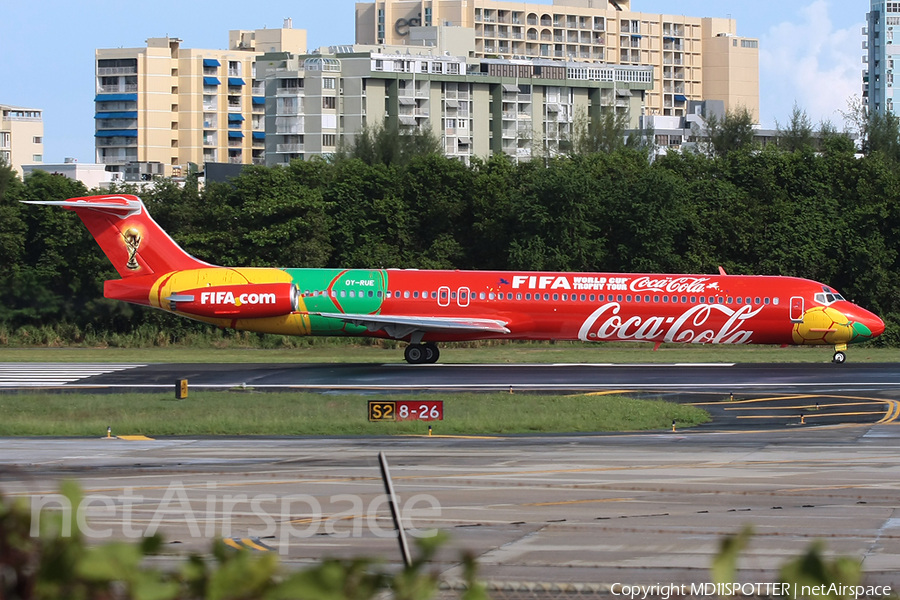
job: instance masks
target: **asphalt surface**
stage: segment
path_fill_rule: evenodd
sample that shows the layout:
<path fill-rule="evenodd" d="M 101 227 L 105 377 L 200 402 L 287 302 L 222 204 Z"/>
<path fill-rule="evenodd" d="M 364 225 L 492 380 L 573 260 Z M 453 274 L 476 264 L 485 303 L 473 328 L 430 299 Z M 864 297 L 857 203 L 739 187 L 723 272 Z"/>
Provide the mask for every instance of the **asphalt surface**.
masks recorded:
<path fill-rule="evenodd" d="M 615 389 L 728 393 L 736 391 L 774 393 L 900 393 L 900 363 L 836 365 L 813 363 L 739 364 L 720 363 L 712 364 L 440 364 L 432 365 L 382 364 L 271 364 L 254 363 L 234 364 L 169 364 L 127 365 L 52 363 L 0 363 L 0 388 L 62 387 L 69 389 L 156 390 L 170 388 L 180 379 L 187 379 L 193 389 L 225 389 L 248 386 L 258 390 L 375 391 L 432 390 L 496 391 L 512 389 L 524 391 L 597 391 Z"/>
<path fill-rule="evenodd" d="M 330 439 L 316 438 L 116 439 L 0 439 L 0 487 L 9 495 L 28 498 L 41 512 L 58 510 L 51 496 L 63 480 L 76 480 L 94 502 L 84 510 L 90 538 L 119 539 L 156 529 L 165 536 L 167 553 L 207 552 L 213 536 L 224 535 L 228 544 L 258 552 L 279 552 L 287 567 L 300 568 L 324 557 L 373 556 L 394 568 L 401 560 L 377 464 L 377 452 L 386 452 L 407 527 L 418 532 L 443 531 L 451 536 L 434 565 L 447 580 L 460 577 L 459 554 L 467 550 L 478 556 L 482 577 L 495 582 L 667 584 L 711 582 L 709 567 L 723 537 L 750 525 L 756 533 L 738 563 L 741 582 L 774 583 L 780 565 L 804 552 L 815 539 L 825 540 L 828 556 L 847 555 L 862 563 L 868 585 L 900 583 L 900 425 L 885 424 L 784 428 L 780 431 L 690 432 L 592 436 L 517 436 L 470 439 L 434 437 Z M 173 566 L 175 557 L 155 558 L 163 566 Z"/>

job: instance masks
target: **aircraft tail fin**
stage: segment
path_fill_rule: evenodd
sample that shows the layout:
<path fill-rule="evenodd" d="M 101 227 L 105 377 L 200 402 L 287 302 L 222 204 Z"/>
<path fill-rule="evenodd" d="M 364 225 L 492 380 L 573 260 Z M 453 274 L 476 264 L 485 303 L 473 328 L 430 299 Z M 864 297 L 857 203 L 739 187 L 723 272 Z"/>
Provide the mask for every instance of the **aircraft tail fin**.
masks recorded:
<path fill-rule="evenodd" d="M 194 269 L 212 266 L 189 255 L 151 218 L 141 200 L 134 195 L 105 195 L 74 198 L 63 201 L 23 201 L 29 204 L 61 206 L 77 213 L 122 278 L 166 273 L 179 270 Z"/>

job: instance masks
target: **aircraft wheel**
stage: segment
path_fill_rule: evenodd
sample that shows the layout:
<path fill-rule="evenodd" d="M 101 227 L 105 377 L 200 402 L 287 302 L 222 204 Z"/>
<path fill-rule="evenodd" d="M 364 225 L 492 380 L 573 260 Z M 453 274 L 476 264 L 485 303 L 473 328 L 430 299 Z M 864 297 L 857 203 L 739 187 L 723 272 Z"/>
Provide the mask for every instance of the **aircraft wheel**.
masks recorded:
<path fill-rule="evenodd" d="M 434 342 L 427 342 L 424 344 L 426 355 L 426 359 L 424 362 L 429 364 L 433 364 L 437 362 L 440 356 L 440 350 Z"/>
<path fill-rule="evenodd" d="M 846 354 L 842 351 L 838 351 L 834 353 L 834 354 L 832 363 L 837 364 L 843 364 L 846 360 Z"/>
<path fill-rule="evenodd" d="M 404 357 L 407 362 L 411 364 L 421 364 L 426 362 L 428 358 L 425 345 L 421 344 L 409 344 L 404 351 Z"/>

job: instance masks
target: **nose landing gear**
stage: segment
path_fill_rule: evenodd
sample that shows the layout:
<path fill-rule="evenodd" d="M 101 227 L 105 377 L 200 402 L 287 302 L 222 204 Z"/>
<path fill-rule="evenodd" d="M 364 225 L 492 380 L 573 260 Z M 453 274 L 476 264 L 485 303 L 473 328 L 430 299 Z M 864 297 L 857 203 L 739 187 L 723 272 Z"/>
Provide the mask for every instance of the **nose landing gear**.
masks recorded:
<path fill-rule="evenodd" d="M 832 362 L 835 364 L 843 364 L 846 360 L 846 356 L 845 352 L 847 345 L 845 344 L 835 345 L 835 352 L 833 356 Z"/>

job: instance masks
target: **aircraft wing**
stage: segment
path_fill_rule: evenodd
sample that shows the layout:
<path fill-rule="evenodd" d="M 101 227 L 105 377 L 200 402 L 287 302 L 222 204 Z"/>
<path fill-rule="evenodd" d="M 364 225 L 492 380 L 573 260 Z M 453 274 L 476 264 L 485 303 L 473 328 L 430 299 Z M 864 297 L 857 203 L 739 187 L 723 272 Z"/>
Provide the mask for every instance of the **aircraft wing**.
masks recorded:
<path fill-rule="evenodd" d="M 369 314 L 328 313 L 322 312 L 308 312 L 307 314 L 330 319 L 336 319 L 353 325 L 366 327 L 370 332 L 383 330 L 392 338 L 399 339 L 416 332 L 464 333 L 468 332 L 509 334 L 510 330 L 506 327 L 507 323 L 499 320 L 444 317 L 401 316 Z"/>

